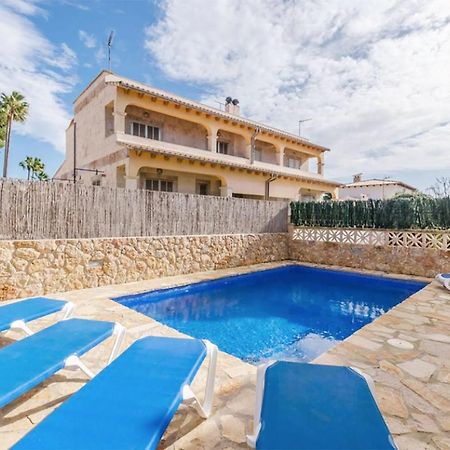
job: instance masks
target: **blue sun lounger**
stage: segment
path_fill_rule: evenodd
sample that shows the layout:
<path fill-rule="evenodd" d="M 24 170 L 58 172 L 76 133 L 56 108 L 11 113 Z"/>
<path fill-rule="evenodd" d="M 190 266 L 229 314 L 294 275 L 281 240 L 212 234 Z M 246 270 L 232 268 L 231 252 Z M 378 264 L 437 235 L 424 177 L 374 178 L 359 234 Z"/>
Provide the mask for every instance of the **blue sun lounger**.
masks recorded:
<path fill-rule="evenodd" d="M 92 379 L 93 373 L 80 361 L 79 357 L 112 335 L 116 334 L 116 340 L 110 357 L 111 361 L 116 355 L 124 334 L 124 328 L 120 325 L 115 323 L 72 318 L 61 321 L 45 329 L 12 344 L 0 349 L 0 408 L 5 406 L 53 375 L 62 368 L 75 369 L 80 369 Z"/>
<path fill-rule="evenodd" d="M 32 331 L 28 328 L 27 323 L 33 320 L 61 311 L 62 313 L 62 319 L 67 319 L 73 313 L 74 305 L 70 302 L 42 297 L 35 297 L 14 302 L 0 307 L 0 332 L 11 330 L 18 330 L 22 331 L 28 335 L 32 335 Z"/>
<path fill-rule="evenodd" d="M 441 273 L 436 276 L 436 280 L 445 287 L 449 290 L 450 290 L 450 273 Z"/>
<path fill-rule="evenodd" d="M 203 418 L 210 414 L 212 404 L 217 353 L 217 347 L 206 341 L 191 339 L 156 337 L 146 337 L 137 341 L 119 357 L 39 424 L 16 445 L 13 449 L 68 450 L 155 449 L 182 400 L 193 405 Z M 206 392 L 202 405 L 189 386 L 207 355 L 209 360 L 208 375 L 206 382 Z"/>
<path fill-rule="evenodd" d="M 373 382 L 371 378 L 352 368 L 290 362 L 274 362 L 258 367 L 257 392 L 253 435 L 248 437 L 248 444 L 259 449 L 293 450 L 297 449 L 320 450 L 388 450 L 396 449 L 395 445 L 373 397 Z"/>

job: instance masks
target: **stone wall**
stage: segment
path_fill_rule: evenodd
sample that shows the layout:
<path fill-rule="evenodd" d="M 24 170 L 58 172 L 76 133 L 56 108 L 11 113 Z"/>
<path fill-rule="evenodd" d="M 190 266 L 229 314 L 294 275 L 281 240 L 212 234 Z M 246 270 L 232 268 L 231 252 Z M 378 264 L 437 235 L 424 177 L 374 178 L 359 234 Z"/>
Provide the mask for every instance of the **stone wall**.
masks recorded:
<path fill-rule="evenodd" d="M 0 300 L 28 296 L 142 280 L 165 276 L 198 272 L 287 259 L 288 255 L 288 235 L 284 233 L 250 234 L 122 238 L 16 241 L 0 241 Z"/>
<path fill-rule="evenodd" d="M 445 251 L 433 249 L 396 247 L 369 245 L 362 245 L 343 243 L 291 240 L 289 246 L 289 259 L 311 263 L 333 265 L 361 269 L 381 271 L 388 273 L 413 275 L 427 277 L 434 277 L 437 273 L 450 271 L 450 251 Z"/>

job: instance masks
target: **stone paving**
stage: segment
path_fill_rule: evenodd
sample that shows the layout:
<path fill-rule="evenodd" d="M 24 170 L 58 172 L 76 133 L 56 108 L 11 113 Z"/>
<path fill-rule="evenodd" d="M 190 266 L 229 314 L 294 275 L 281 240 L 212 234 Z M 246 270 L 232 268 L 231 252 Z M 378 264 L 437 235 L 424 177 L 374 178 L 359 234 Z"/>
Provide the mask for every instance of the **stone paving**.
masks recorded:
<path fill-rule="evenodd" d="M 450 294 L 433 281 L 423 289 L 316 359 L 316 363 L 353 365 L 374 377 L 377 401 L 400 450 L 450 450 Z M 200 419 L 190 408 L 182 406 L 166 432 L 160 447 L 173 450 L 206 449 L 230 449 L 247 448 L 244 435 L 251 431 L 254 400 L 256 368 L 230 355 L 219 351 L 215 401 L 212 416 L 206 420 Z M 132 283 L 67 292 L 50 296 L 71 300 L 76 304 L 76 316 L 97 319 L 118 321 L 129 330 L 122 351 L 138 338 L 147 335 L 183 336 L 178 332 L 109 299 L 112 297 L 164 287 L 179 285 L 288 264 L 284 262 L 263 264 Z M 1 411 L 0 426 L 0 449 L 9 448 L 70 395 L 81 387 L 88 379 L 80 372 L 62 370 L 49 380 Z M 104 367 L 112 342 L 112 338 L 84 355 L 85 363 L 96 373 Z M 50 317 L 32 322 L 31 328 L 36 331 L 53 323 L 56 318 Z M 194 391 L 201 393 L 207 367 L 202 367 L 194 384 Z M 5 345 L 22 336 L 12 332 L 0 336 L 0 346 Z M 399 278 L 412 278 L 405 276 L 395 276 Z"/>

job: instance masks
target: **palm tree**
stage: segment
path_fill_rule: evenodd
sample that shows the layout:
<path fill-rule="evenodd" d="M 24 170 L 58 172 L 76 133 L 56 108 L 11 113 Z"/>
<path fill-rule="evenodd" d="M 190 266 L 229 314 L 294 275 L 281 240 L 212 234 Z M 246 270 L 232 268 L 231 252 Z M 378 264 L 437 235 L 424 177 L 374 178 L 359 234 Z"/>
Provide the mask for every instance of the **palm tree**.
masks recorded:
<path fill-rule="evenodd" d="M 38 175 L 42 173 L 44 173 L 45 165 L 40 158 L 34 158 L 33 168 L 32 173 L 32 178 L 34 179 L 38 178 Z"/>
<path fill-rule="evenodd" d="M 3 111 L 0 110 L 0 149 L 4 147 L 5 146 L 6 128 L 6 117 Z"/>
<path fill-rule="evenodd" d="M 40 172 L 36 174 L 36 178 L 40 181 L 47 181 L 49 180 L 49 176 L 43 171 Z"/>
<path fill-rule="evenodd" d="M 28 180 L 32 179 L 36 179 L 40 181 L 46 181 L 49 179 L 48 175 L 44 172 L 45 165 L 40 158 L 36 158 L 29 156 L 27 156 L 24 161 L 19 162 L 19 166 L 26 170 L 27 170 L 27 178 Z"/>
<path fill-rule="evenodd" d="M 0 109 L 6 118 L 6 125 L 5 148 L 3 171 L 3 177 L 6 178 L 8 169 L 8 162 L 11 138 L 12 125 L 14 121 L 19 122 L 25 122 L 27 115 L 29 106 L 23 95 L 16 91 L 13 91 L 9 96 L 4 93 L 2 93 L 0 101 Z"/>
<path fill-rule="evenodd" d="M 27 170 L 27 180 L 31 180 L 31 176 L 34 171 L 33 169 L 34 167 L 35 158 L 31 157 L 32 156 L 27 156 L 24 160 L 19 163 L 19 166 L 25 170 Z"/>

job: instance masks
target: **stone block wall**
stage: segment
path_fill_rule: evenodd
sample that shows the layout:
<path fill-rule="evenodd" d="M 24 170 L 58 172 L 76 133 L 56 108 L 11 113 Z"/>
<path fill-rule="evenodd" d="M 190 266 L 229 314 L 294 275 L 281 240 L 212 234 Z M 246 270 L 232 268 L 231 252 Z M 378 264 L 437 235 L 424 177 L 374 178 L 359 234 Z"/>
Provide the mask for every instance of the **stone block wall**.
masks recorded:
<path fill-rule="evenodd" d="M 429 277 L 434 277 L 437 273 L 450 271 L 450 251 L 422 248 L 411 248 L 341 243 L 295 240 L 291 240 L 289 244 L 289 259 L 310 263 L 332 265 L 360 269 L 380 271 L 393 274 L 402 274 Z"/>
<path fill-rule="evenodd" d="M 288 233 L 269 233 L 265 234 L 249 234 L 154 237 L 49 240 L 0 241 L 0 300 L 78 289 L 143 280 L 166 276 L 190 273 L 288 259 Z"/>

